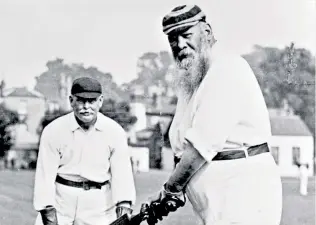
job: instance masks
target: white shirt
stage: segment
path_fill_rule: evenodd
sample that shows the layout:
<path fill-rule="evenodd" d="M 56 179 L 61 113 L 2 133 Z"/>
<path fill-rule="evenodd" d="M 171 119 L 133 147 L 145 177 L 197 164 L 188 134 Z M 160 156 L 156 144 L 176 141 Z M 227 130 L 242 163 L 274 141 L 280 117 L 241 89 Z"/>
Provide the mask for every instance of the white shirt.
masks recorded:
<path fill-rule="evenodd" d="M 244 149 L 248 146 L 251 146 L 268 142 L 271 132 L 269 116 L 265 101 L 259 85 L 253 72 L 246 60 L 239 56 L 231 53 L 222 47 L 220 43 L 216 43 L 211 50 L 211 66 L 201 83 L 188 102 L 187 102 L 179 95 L 175 115 L 170 130 L 169 135 L 172 148 L 179 158 L 183 152 L 183 145 L 185 141 L 191 142 L 194 146 L 207 161 L 211 161 L 214 156 L 219 152 L 227 150 Z"/>
<path fill-rule="evenodd" d="M 36 210 L 40 210 L 49 205 L 55 205 L 55 180 L 57 174 L 64 178 L 74 181 L 78 181 L 89 180 L 99 182 L 110 181 L 111 185 L 113 204 L 123 201 L 131 201 L 135 204 L 136 194 L 133 175 L 131 166 L 130 155 L 128 151 L 127 138 L 125 131 L 118 123 L 98 112 L 96 124 L 89 132 L 85 132 L 79 125 L 76 120 L 73 112 L 72 112 L 57 119 L 46 126 L 42 133 L 41 137 L 35 178 L 34 195 L 34 206 Z"/>

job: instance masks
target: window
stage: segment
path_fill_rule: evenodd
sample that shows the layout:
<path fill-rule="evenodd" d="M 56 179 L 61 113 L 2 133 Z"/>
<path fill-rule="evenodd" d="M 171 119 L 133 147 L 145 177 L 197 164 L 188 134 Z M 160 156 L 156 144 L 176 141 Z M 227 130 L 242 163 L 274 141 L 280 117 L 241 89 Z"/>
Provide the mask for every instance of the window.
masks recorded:
<path fill-rule="evenodd" d="M 271 147 L 271 153 L 277 165 L 278 163 L 279 165 L 279 147 Z"/>
<path fill-rule="evenodd" d="M 295 165 L 300 162 L 300 147 L 298 147 L 294 146 L 296 147 L 292 147 L 292 164 Z"/>

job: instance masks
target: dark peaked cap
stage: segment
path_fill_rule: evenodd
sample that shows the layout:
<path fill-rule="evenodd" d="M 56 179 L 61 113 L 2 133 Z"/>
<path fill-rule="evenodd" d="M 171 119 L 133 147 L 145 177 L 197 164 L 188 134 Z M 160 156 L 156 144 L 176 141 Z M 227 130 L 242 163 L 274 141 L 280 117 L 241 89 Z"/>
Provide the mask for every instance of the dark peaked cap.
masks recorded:
<path fill-rule="evenodd" d="M 191 27 L 195 25 L 201 21 L 205 21 L 206 20 L 206 16 L 202 10 L 196 5 L 183 5 L 175 8 L 163 18 L 163 23 L 162 21 L 163 28 L 163 32 L 168 35 L 170 32 L 176 29 L 180 28 Z"/>
<path fill-rule="evenodd" d="M 100 83 L 95 79 L 88 77 L 82 77 L 74 80 L 73 83 L 71 90 L 71 94 L 78 97 L 91 99 L 99 97 L 102 93 L 102 87 Z"/>

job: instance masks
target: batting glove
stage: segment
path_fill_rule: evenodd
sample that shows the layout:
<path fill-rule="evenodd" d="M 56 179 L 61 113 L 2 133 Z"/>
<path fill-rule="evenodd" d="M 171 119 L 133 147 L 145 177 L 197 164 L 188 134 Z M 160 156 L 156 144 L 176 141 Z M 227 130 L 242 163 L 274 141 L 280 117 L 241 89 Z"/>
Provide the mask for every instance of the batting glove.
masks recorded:
<path fill-rule="evenodd" d="M 130 217 L 131 217 L 133 210 L 131 208 L 131 204 L 122 202 L 123 203 L 119 203 L 117 206 L 116 211 L 117 218 L 121 217 L 122 215 L 127 214 L 129 218 Z"/>
<path fill-rule="evenodd" d="M 57 213 L 56 209 L 52 206 L 49 206 L 44 209 L 40 210 L 41 218 L 42 216 L 43 225 L 58 225 L 57 214 Z"/>
<path fill-rule="evenodd" d="M 155 224 L 164 217 L 168 216 L 169 212 L 173 212 L 177 210 L 180 207 L 184 206 L 186 201 L 185 194 L 182 192 L 176 192 L 178 193 L 171 192 L 166 190 L 165 185 L 164 185 L 162 190 L 158 193 L 158 195 L 153 198 L 150 199 L 149 208 L 149 212 L 150 210 L 149 216 L 147 220 L 148 225 L 153 225 Z"/>

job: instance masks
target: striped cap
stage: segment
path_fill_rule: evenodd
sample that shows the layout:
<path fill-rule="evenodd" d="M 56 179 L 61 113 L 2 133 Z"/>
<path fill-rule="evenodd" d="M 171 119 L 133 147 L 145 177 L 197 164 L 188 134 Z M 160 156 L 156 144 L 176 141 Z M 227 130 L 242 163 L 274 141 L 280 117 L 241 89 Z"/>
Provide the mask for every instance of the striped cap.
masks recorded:
<path fill-rule="evenodd" d="M 168 35 L 170 32 L 176 29 L 181 28 L 191 27 L 195 25 L 199 22 L 201 21 L 205 21 L 206 17 L 206 16 L 202 11 L 197 5 L 183 5 L 175 8 L 168 14 L 163 18 L 162 24 L 163 28 L 163 32 Z"/>

